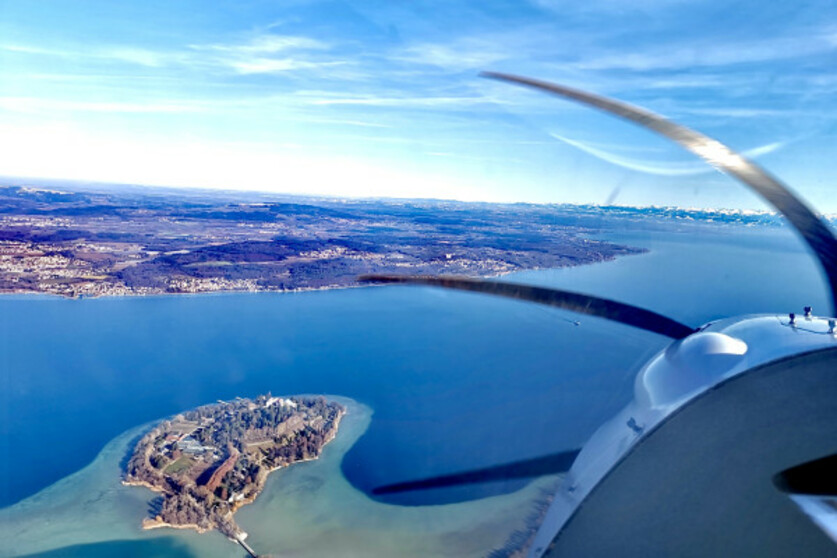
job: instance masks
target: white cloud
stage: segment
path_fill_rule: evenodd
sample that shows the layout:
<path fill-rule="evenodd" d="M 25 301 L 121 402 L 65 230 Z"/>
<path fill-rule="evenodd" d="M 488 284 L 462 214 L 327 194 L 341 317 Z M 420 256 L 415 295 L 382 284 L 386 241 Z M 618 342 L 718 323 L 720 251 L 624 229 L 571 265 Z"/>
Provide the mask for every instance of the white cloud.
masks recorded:
<path fill-rule="evenodd" d="M 50 50 L 32 46 L 28 45 L 10 44 L 6 44 L 4 45 L 0 45 L 0 49 L 5 51 L 22 53 L 31 54 L 40 54 L 53 55 L 58 54 L 54 51 Z"/>
<path fill-rule="evenodd" d="M 0 45 L 0 50 L 12 52 L 56 57 L 77 60 L 91 60 L 128 62 L 129 63 L 147 67 L 159 67 L 183 60 L 183 56 L 175 52 L 159 51 L 124 45 L 102 45 L 92 48 L 82 48 L 77 45 L 71 45 L 65 48 L 49 48 L 31 45 L 11 44 Z"/>
<path fill-rule="evenodd" d="M 292 71 L 305 70 L 314 70 L 348 65 L 347 61 L 324 57 L 324 53 L 332 48 L 332 45 L 316 39 L 302 36 L 268 34 L 261 34 L 240 42 L 205 44 L 195 44 L 188 46 L 203 64 L 231 69 L 236 73 L 242 75 L 265 74 L 279 74 Z"/>
<path fill-rule="evenodd" d="M 500 61 L 509 58 L 509 49 L 499 50 L 494 44 L 490 45 L 474 39 L 462 40 L 450 44 L 430 43 L 419 44 L 409 47 L 400 54 L 396 55 L 393 59 L 412 64 L 436 66 L 448 70 L 458 71 L 470 69 L 481 69 Z"/>
<path fill-rule="evenodd" d="M 223 62 L 228 66 L 240 74 L 266 74 L 287 72 L 294 70 L 323 68 L 337 66 L 345 64 L 345 62 L 335 61 L 330 61 L 316 62 L 290 58 L 274 58 L 255 57 L 251 58 L 241 58 L 231 59 Z"/>
<path fill-rule="evenodd" d="M 410 107 L 470 106 L 481 104 L 495 104 L 499 102 L 491 98 L 483 96 L 436 96 L 414 97 L 391 97 L 368 95 L 367 96 L 345 97 L 315 97 L 307 98 L 303 102 L 307 104 L 320 106 L 337 105 L 351 105 L 372 106 L 405 108 Z"/>
<path fill-rule="evenodd" d="M 676 8 L 684 4 L 705 2 L 707 0 L 633 0 L 629 2 L 622 0 L 586 0 L 582 3 L 572 0 L 531 0 L 532 4 L 547 10 L 562 14 L 572 11 L 607 13 L 611 12 L 619 14 L 633 10 L 648 11 L 652 10 L 656 12 L 670 8 Z"/>
<path fill-rule="evenodd" d="M 573 63 L 576 68 L 588 70 L 604 70 L 623 69 L 641 71 L 665 69 L 683 69 L 699 67 L 727 66 L 736 64 L 794 59 L 800 57 L 826 53 L 837 50 L 837 44 L 830 40 L 831 34 L 820 31 L 804 35 L 777 37 L 756 41 L 738 41 L 699 43 L 692 41 L 687 45 L 672 44 L 655 46 L 653 50 L 630 52 L 621 51 L 586 57 Z"/>
<path fill-rule="evenodd" d="M 114 47 L 99 51 L 94 54 L 96 57 L 128 62 L 147 67 L 159 67 L 171 62 L 171 56 L 167 54 L 146 49 L 126 47 Z"/>
<path fill-rule="evenodd" d="M 770 118 L 777 117 L 787 117 L 798 116 L 801 114 L 798 110 L 758 108 L 691 108 L 685 107 L 678 112 L 683 112 L 693 114 L 734 118 L 759 118 L 766 117 Z"/>
<path fill-rule="evenodd" d="M 186 65 L 193 67 L 218 67 L 230 69 L 240 74 L 276 73 L 294 70 L 310 69 L 345 64 L 341 61 L 314 59 L 312 55 L 332 48 L 326 43 L 309 37 L 262 34 L 241 42 L 202 44 L 191 44 L 187 48 L 166 50 L 142 48 L 130 45 L 100 45 L 95 47 L 75 45 L 69 45 L 65 48 L 45 48 L 38 46 L 18 44 L 0 45 L 0 49 L 23 54 L 44 55 L 77 60 L 109 61 L 122 62 L 152 68 L 157 68 Z M 279 54 L 284 55 L 280 57 L 270 56 Z"/>
<path fill-rule="evenodd" d="M 326 119 L 314 117 L 306 117 L 306 118 L 298 120 L 306 123 L 327 124 L 332 124 L 368 128 L 393 128 L 392 125 L 376 122 L 347 119 Z"/>
<path fill-rule="evenodd" d="M 197 112 L 202 110 L 199 104 L 175 102 L 158 102 L 140 103 L 118 102 L 72 101 L 67 100 L 30 97 L 10 97 L 0 97 L 0 109 L 17 112 L 68 111 L 76 112 L 133 113 L 174 113 Z"/>
<path fill-rule="evenodd" d="M 737 81 L 728 76 L 714 75 L 668 75 L 664 77 L 650 80 L 643 83 L 639 81 L 638 85 L 645 88 L 654 89 L 676 89 L 699 88 L 729 87 L 732 81 Z"/>
<path fill-rule="evenodd" d="M 189 47 L 195 50 L 208 50 L 252 54 L 272 54 L 294 50 L 328 50 L 331 46 L 319 40 L 301 36 L 293 36 L 266 34 L 254 37 L 247 41 L 240 43 L 196 44 Z"/>

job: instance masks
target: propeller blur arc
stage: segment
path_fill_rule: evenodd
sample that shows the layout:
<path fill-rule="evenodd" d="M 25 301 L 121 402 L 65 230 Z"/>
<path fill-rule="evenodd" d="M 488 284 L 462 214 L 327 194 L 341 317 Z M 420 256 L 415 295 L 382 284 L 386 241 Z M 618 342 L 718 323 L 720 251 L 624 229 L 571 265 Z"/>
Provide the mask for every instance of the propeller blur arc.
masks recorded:
<path fill-rule="evenodd" d="M 463 472 L 382 486 L 373 489 L 373 494 L 388 494 L 419 490 L 423 490 L 512 479 L 528 478 L 564 472 L 568 471 L 581 450 L 572 450 L 547 455 L 530 459 Z"/>
<path fill-rule="evenodd" d="M 785 185 L 758 165 L 718 141 L 684 126 L 674 123 L 655 113 L 633 105 L 576 89 L 535 79 L 497 72 L 482 72 L 481 76 L 529 87 L 557 95 L 584 104 L 625 119 L 668 138 L 702 158 L 717 169 L 734 177 L 756 192 L 784 216 L 804 239 L 815 254 L 825 273 L 830 290 L 833 312 L 837 315 L 837 240 L 827 224 L 822 219 Z"/>
<path fill-rule="evenodd" d="M 695 332 L 695 329 L 667 317 L 642 308 L 619 302 L 590 295 L 550 288 L 538 287 L 497 281 L 441 276 L 364 275 L 357 279 L 363 282 L 397 283 L 432 286 L 487 294 L 542 304 L 607 319 L 649 331 L 675 339 L 682 339 Z"/>

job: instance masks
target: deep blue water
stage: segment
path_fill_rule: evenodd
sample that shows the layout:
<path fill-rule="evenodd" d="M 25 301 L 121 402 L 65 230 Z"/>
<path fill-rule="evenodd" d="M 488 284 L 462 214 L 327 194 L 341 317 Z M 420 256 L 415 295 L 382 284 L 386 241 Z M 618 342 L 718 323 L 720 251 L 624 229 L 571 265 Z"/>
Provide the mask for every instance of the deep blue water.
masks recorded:
<path fill-rule="evenodd" d="M 344 474 L 357 487 L 368 492 L 376 485 L 580 446 L 599 423 L 629 401 L 633 376 L 644 361 L 668 343 L 663 337 L 592 318 L 580 318 L 547 308 L 469 294 L 408 287 L 388 287 L 287 294 L 242 294 L 72 300 L 35 296 L 0 297 L 0 507 L 12 504 L 86 465 L 109 440 L 131 427 L 208 402 L 258 394 L 332 393 L 351 397 L 374 408 L 373 424 L 342 462 Z M 805 303 L 826 312 L 826 294 L 815 265 L 788 230 L 727 227 L 690 229 L 686 232 L 624 232 L 613 239 L 651 249 L 650 253 L 579 268 L 521 273 L 509 279 L 571 288 L 642 305 L 695 325 L 717 317 L 754 312 L 798 312 Z M 440 503 L 513 489 L 511 484 L 403 495 L 390 501 L 407 504 Z"/>

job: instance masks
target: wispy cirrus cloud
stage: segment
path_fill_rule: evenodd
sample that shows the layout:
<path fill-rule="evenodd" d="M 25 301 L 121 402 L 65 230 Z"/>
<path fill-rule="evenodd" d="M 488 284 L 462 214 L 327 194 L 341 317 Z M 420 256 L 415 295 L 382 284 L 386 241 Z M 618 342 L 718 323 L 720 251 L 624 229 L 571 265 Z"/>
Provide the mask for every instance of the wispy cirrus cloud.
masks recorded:
<path fill-rule="evenodd" d="M 319 124 L 334 125 L 349 126 L 365 128 L 373 128 L 390 129 L 394 127 L 393 125 L 380 122 L 352 119 L 331 119 L 308 116 L 300 120 L 300 121 L 311 124 Z"/>
<path fill-rule="evenodd" d="M 484 39 L 471 38 L 448 44 L 440 43 L 423 43 L 407 47 L 401 52 L 395 55 L 394 60 L 420 66 L 433 66 L 454 71 L 458 71 L 476 68 L 482 68 L 511 57 L 508 49 L 499 49 L 496 44 L 490 44 Z"/>
<path fill-rule="evenodd" d="M 566 45 L 573 45 L 573 52 L 595 41 L 597 34 L 569 29 L 556 30 L 554 27 L 538 23 L 504 29 L 455 36 L 447 40 L 417 41 L 403 45 L 389 55 L 392 60 L 405 63 L 427 71 L 428 66 L 452 72 L 487 69 L 491 66 L 505 63 L 528 64 L 535 60 L 543 60 L 558 64 L 569 60 Z"/>
<path fill-rule="evenodd" d="M 99 51 L 96 55 L 100 58 L 104 58 L 136 64 L 141 66 L 152 67 L 159 67 L 184 60 L 182 56 L 176 53 L 166 52 L 161 52 L 142 48 L 117 46 Z"/>
<path fill-rule="evenodd" d="M 567 84 L 640 104 L 741 145 L 761 145 L 766 152 L 779 150 L 778 138 L 814 138 L 837 112 L 832 108 L 837 79 L 832 59 L 837 53 L 837 9 L 824 0 L 805 0 L 800 4 L 736 0 L 721 7 L 707 0 L 557 0 L 425 2 L 261 2 L 208 2 L 196 18 L 192 6 L 168 3 L 164 19 L 148 1 L 120 2 L 101 14 L 55 5 L 50 19 L 25 0 L 6 0 L 11 8 L 0 23 L 0 103 L 3 119 L 24 130 L 42 123 L 62 122 L 97 137 L 131 138 L 153 151 L 162 142 L 190 144 L 216 141 L 251 142 L 239 149 L 249 167 L 276 168 L 273 156 L 292 138 L 297 150 L 332 157 L 359 157 L 405 169 L 419 155 L 422 169 L 449 169 L 481 159 L 495 162 L 515 152 L 525 159 L 528 179 L 519 177 L 520 164 L 493 165 L 498 188 L 526 183 L 536 193 L 555 178 L 554 170 L 556 141 L 547 135 L 555 124 L 577 145 L 562 150 L 562 156 L 584 148 L 609 163 L 590 164 L 589 183 L 616 177 L 612 164 L 667 176 L 707 171 L 700 162 L 676 164 L 653 141 L 580 106 L 503 83 L 476 78 L 479 70 L 504 71 Z M 827 171 L 808 170 L 805 148 L 821 153 L 820 160 L 834 160 L 834 141 L 800 142 L 775 159 L 820 183 Z M 38 169 L 44 152 L 40 133 L 32 136 L 32 168 Z M 142 168 L 163 169 L 162 161 L 180 167 L 186 155 L 175 157 L 159 152 L 159 161 Z M 474 183 L 486 188 L 486 173 L 474 164 Z M 240 181 L 240 164 L 230 168 L 229 182 Z M 199 158 L 222 160 L 226 147 Z M 56 142 L 53 158 L 60 157 L 68 141 Z M 607 138 L 613 145 L 588 142 L 588 138 Z M 552 192 L 531 199 L 556 199 Z M 67 168 L 78 163 L 68 155 Z"/>
<path fill-rule="evenodd" d="M 33 112 L 56 111 L 111 113 L 188 113 L 201 112 L 203 108 L 200 103 L 168 102 L 150 102 L 146 103 L 114 102 L 74 101 L 33 97 L 7 97 L 0 97 L 0 109 L 18 112 Z"/>
<path fill-rule="evenodd" d="M 301 70 L 315 70 L 320 68 L 346 64 L 346 60 L 335 60 L 325 55 L 333 47 L 322 41 L 302 36 L 262 34 L 236 42 L 190 44 L 182 48 L 154 49 L 128 45 L 108 44 L 82 48 L 78 45 L 68 45 L 60 47 L 44 47 L 37 45 L 12 43 L 0 45 L 0 50 L 26 55 L 50 56 L 79 61 L 90 61 L 124 63 L 151 68 L 177 67 L 181 66 L 226 69 L 238 74 L 267 74 Z"/>
<path fill-rule="evenodd" d="M 30 45 L 14 44 L 4 44 L 0 45 L 0 49 L 8 52 L 12 52 L 28 54 L 55 55 L 60 53 L 56 51 Z"/>
<path fill-rule="evenodd" d="M 245 75 L 256 74 L 276 74 L 301 70 L 309 70 L 348 65 L 348 61 L 335 59 L 327 54 L 334 46 L 323 41 L 303 36 L 291 35 L 281 35 L 268 33 L 253 36 L 243 41 L 188 45 L 194 57 L 206 64 L 231 69 L 236 73 Z"/>
<path fill-rule="evenodd" d="M 288 35 L 260 34 L 242 42 L 217 43 L 188 45 L 190 49 L 200 51 L 213 51 L 252 54 L 270 54 L 298 50 L 329 50 L 332 46 L 320 40 L 302 36 Z"/>
<path fill-rule="evenodd" d="M 638 83 L 641 87 L 649 89 L 693 89 L 708 88 L 727 87 L 738 84 L 736 80 L 732 80 L 729 76 L 717 74 L 703 75 L 690 74 L 669 74 L 662 77 L 657 77 Z"/>
<path fill-rule="evenodd" d="M 764 34 L 763 38 L 741 37 L 732 34 L 704 35 L 698 38 L 678 34 L 642 36 L 614 41 L 612 31 L 606 28 L 582 33 L 572 29 L 557 29 L 553 26 L 534 24 L 499 32 L 495 31 L 438 41 L 410 43 L 392 55 L 395 60 L 426 72 L 428 67 L 457 72 L 495 67 L 517 73 L 526 73 L 600 91 L 622 92 L 633 89 L 664 90 L 712 89 L 723 95 L 760 95 L 768 87 L 776 92 L 813 94 L 820 90 L 830 91 L 835 88 L 833 80 L 807 69 L 812 59 L 824 60 L 837 53 L 837 30 L 831 25 L 791 26 L 780 35 Z M 797 60 L 805 60 L 806 64 L 788 73 L 776 74 L 777 65 L 788 65 Z"/>
<path fill-rule="evenodd" d="M 130 46 L 116 45 L 102 45 L 92 48 L 83 48 L 71 45 L 62 48 L 23 44 L 1 44 L 0 50 L 14 53 L 43 56 L 56 57 L 67 59 L 79 60 L 118 61 L 149 67 L 160 67 L 182 59 L 184 57 L 172 52 L 166 52 Z"/>
<path fill-rule="evenodd" d="M 367 96 L 330 98 L 310 98 L 303 101 L 308 104 L 320 106 L 337 105 L 353 105 L 387 107 L 398 107 L 402 108 L 415 107 L 467 106 L 482 104 L 497 104 L 496 100 L 481 96 L 461 96 L 439 97 L 435 96 L 415 97 L 387 97 L 371 95 Z"/>
<path fill-rule="evenodd" d="M 621 0 L 588 0 L 581 4 L 577 2 L 564 0 L 531 0 L 532 4 L 540 8 L 557 13 L 564 13 L 575 10 L 600 13 L 605 12 L 621 14 L 627 11 L 636 10 L 647 11 L 652 10 L 657 11 L 676 8 L 685 4 L 701 2 L 703 0 L 634 0 L 630 2 L 625 2 Z"/>
<path fill-rule="evenodd" d="M 795 109 L 782 108 L 732 107 L 715 107 L 709 108 L 693 107 L 684 107 L 679 111 L 692 114 L 723 117 L 730 118 L 758 118 L 791 117 L 800 116 L 802 112 Z"/>
<path fill-rule="evenodd" d="M 240 74 L 269 74 L 280 73 L 297 70 L 312 70 L 346 65 L 349 62 L 343 61 L 332 61 L 334 60 L 320 61 L 303 60 L 296 58 L 281 58 L 249 57 L 247 58 L 239 58 L 222 61 L 221 64 L 230 68 Z"/>
<path fill-rule="evenodd" d="M 649 49 L 627 52 L 622 49 L 618 52 L 601 53 L 589 55 L 574 62 L 574 67 L 586 70 L 605 70 L 622 69 L 639 71 L 681 69 L 701 67 L 728 66 L 737 64 L 788 60 L 796 58 L 829 53 L 837 51 L 837 43 L 834 31 L 830 29 L 814 29 L 807 33 L 798 33 L 788 36 L 767 38 L 759 40 L 718 40 L 682 43 L 674 41 Z"/>

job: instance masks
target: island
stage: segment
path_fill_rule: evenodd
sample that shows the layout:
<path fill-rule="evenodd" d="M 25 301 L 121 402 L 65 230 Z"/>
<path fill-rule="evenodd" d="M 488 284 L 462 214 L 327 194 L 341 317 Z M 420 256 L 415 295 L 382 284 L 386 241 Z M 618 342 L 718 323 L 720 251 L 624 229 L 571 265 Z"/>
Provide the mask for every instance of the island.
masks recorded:
<path fill-rule="evenodd" d="M 238 508 L 253 501 L 262 490 L 270 471 L 299 462 L 318 458 L 324 446 L 336 436 L 340 421 L 346 411 L 344 406 L 321 397 L 277 397 L 267 394 L 252 399 L 238 398 L 230 402 L 220 401 L 175 416 L 156 425 L 137 442 L 125 466 L 123 484 L 145 486 L 161 495 L 152 506 L 152 516 L 143 521 L 144 530 L 161 527 L 190 528 L 202 532 L 216 529 L 254 554 L 244 542 L 246 535 L 235 523 L 233 515 Z"/>

